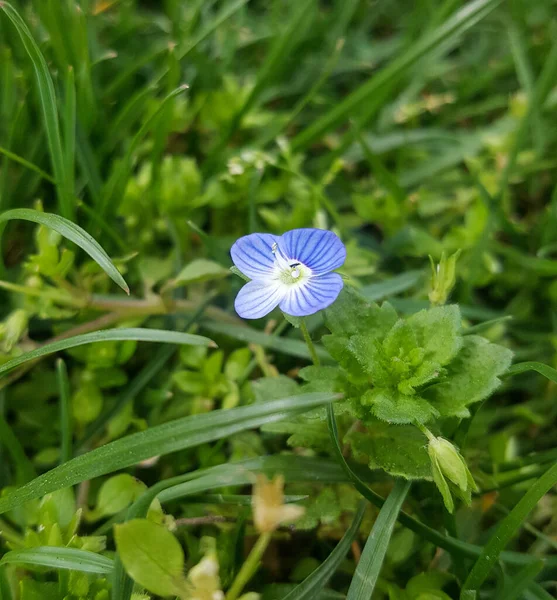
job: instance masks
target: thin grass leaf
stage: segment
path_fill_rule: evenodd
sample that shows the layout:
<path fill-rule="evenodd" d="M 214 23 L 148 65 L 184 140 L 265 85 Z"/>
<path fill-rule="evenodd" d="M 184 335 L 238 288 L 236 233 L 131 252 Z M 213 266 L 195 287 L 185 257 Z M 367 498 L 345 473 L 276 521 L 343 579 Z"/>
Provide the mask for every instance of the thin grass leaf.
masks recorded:
<path fill-rule="evenodd" d="M 298 414 L 340 398 L 337 394 L 312 393 L 226 410 L 217 410 L 210 413 L 190 416 L 160 425 L 115 441 L 73 459 L 53 469 L 7 495 L 0 498 L 0 514 L 12 509 L 29 500 L 40 497 L 47 493 L 126 468 L 154 456 L 160 456 L 219 439 L 227 438 L 236 433 L 280 420 L 293 413 Z"/>
<path fill-rule="evenodd" d="M 129 295 L 129 288 L 124 279 L 115 266 L 108 255 L 96 240 L 84 230 L 76 224 L 63 217 L 54 214 L 46 213 L 30 209 L 13 209 L 0 214 L 0 237 L 6 222 L 13 220 L 26 220 L 49 227 L 74 243 L 87 253 L 119 287 L 120 287 Z"/>
<path fill-rule="evenodd" d="M 525 143 L 528 133 L 531 131 L 532 123 L 538 113 L 539 107 L 543 106 L 548 94 L 553 86 L 557 73 L 557 44 L 553 44 L 551 49 L 545 60 L 543 68 L 529 97 L 528 108 L 521 122 L 518 130 L 516 134 L 514 143 L 509 153 L 499 184 L 498 198 L 502 197 L 509 183 L 510 177 L 514 170 L 519 153 Z"/>
<path fill-rule="evenodd" d="M 56 367 L 59 397 L 60 397 L 60 427 L 61 433 L 60 456 L 60 463 L 64 463 L 72 458 L 72 421 L 71 406 L 70 387 L 66 364 L 62 359 L 58 359 L 56 363 Z"/>
<path fill-rule="evenodd" d="M 55 183 L 55 179 L 43 170 L 34 164 L 27 160 L 3 147 L 0 146 L 0 154 L 2 154 L 11 160 L 38 174 L 44 179 L 51 183 Z"/>
<path fill-rule="evenodd" d="M 522 596 L 522 594 L 529 586 L 533 582 L 544 566 L 543 561 L 535 561 L 530 564 L 525 566 L 516 573 L 496 596 L 494 600 L 516 600 Z"/>
<path fill-rule="evenodd" d="M 311 360 L 309 352 L 304 342 L 297 340 L 282 338 L 267 334 L 252 328 L 231 324 L 211 322 L 203 322 L 202 327 L 214 333 L 218 333 L 246 343 L 253 343 L 272 350 L 300 358 Z M 330 357 L 324 348 L 317 346 L 316 348 L 318 356 L 322 359 L 330 361 Z"/>
<path fill-rule="evenodd" d="M 5 568 L 0 566 L 0 600 L 12 600 L 12 596 L 10 586 L 5 573 Z"/>
<path fill-rule="evenodd" d="M 67 185 L 70 192 L 73 196 L 74 188 L 75 160 L 76 134 L 76 100 L 75 79 L 73 67 L 69 66 L 65 81 L 65 97 L 63 111 L 63 131 L 64 153 L 65 171 L 67 179 Z"/>
<path fill-rule="evenodd" d="M 557 370 L 540 362 L 532 361 L 528 361 L 520 363 L 512 365 L 504 375 L 504 377 L 508 377 L 530 371 L 535 371 L 542 375 L 551 381 L 557 384 Z"/>
<path fill-rule="evenodd" d="M 48 344 L 34 350 L 30 351 L 0 365 L 0 376 L 20 365 L 40 357 L 86 344 L 109 341 L 127 341 L 131 340 L 138 341 L 170 343 L 174 344 L 216 347 L 213 341 L 208 338 L 201 336 L 172 331 L 143 328 L 118 328 L 114 329 L 97 331 L 68 338 Z"/>
<path fill-rule="evenodd" d="M 68 176 L 62 146 L 57 108 L 57 101 L 53 82 L 46 61 L 27 26 L 13 6 L 7 2 L 0 0 L 0 7 L 5 13 L 15 27 L 32 62 L 37 80 L 38 89 L 51 160 L 57 184 L 56 187 L 61 215 L 71 220 L 74 216 L 75 210 L 72 190 L 70 186 L 71 182 Z"/>
<path fill-rule="evenodd" d="M 347 596 L 347 600 L 370 600 L 376 585 L 399 512 L 409 490 L 411 484 L 408 480 L 397 479 L 391 492 L 382 507 L 370 533 L 354 575 Z"/>
<path fill-rule="evenodd" d="M 36 472 L 32 463 L 27 457 L 20 441 L 14 433 L 2 414 L 0 412 L 0 441 L 7 451 L 11 456 L 15 466 L 17 474 L 19 480 L 25 482 L 31 480 L 36 476 Z"/>
<path fill-rule="evenodd" d="M 550 594 L 542 587 L 537 582 L 533 582 L 529 584 L 528 589 L 524 591 L 524 598 L 527 600 L 555 600 L 555 597 Z"/>
<path fill-rule="evenodd" d="M 364 515 L 366 507 L 366 503 L 362 501 L 356 514 L 350 526 L 346 531 L 342 538 L 330 555 L 301 583 L 284 598 L 284 600 L 313 600 L 316 596 L 324 587 L 337 570 L 348 552 L 353 541 L 356 537 Z"/>
<path fill-rule="evenodd" d="M 12 564 L 19 565 L 24 565 L 30 567 L 44 567 L 54 569 L 63 569 L 74 570 L 87 573 L 102 574 L 110 574 L 113 569 L 114 563 L 112 559 L 89 551 L 72 548 L 60 547 L 41 546 L 33 548 L 28 548 L 7 552 L 0 561 L 0 565 Z"/>
<path fill-rule="evenodd" d="M 476 0 L 469 3 L 452 16 L 442 25 L 433 31 L 426 32 L 423 37 L 413 44 L 401 55 L 355 90 L 351 94 L 304 130 L 296 136 L 292 142 L 293 151 L 301 151 L 328 132 L 344 122 L 355 114 L 362 104 L 367 103 L 365 117 L 358 120 L 358 124 L 361 128 L 376 112 L 382 104 L 375 98 L 381 99 L 388 89 L 402 79 L 419 60 L 429 55 L 443 45 L 455 39 L 482 19 L 500 4 L 503 0 Z M 347 146 L 353 138 L 353 133 L 349 133 L 349 139 L 342 146 Z"/>
<path fill-rule="evenodd" d="M 474 565 L 465 582 L 461 592 L 461 598 L 466 598 L 465 594 L 478 593 L 481 586 L 490 574 L 492 568 L 498 561 L 503 550 L 515 535 L 522 525 L 524 521 L 542 497 L 557 484 L 557 464 L 552 467 L 533 484 L 506 518 L 502 520 L 495 532 L 484 547 L 480 556 Z"/>

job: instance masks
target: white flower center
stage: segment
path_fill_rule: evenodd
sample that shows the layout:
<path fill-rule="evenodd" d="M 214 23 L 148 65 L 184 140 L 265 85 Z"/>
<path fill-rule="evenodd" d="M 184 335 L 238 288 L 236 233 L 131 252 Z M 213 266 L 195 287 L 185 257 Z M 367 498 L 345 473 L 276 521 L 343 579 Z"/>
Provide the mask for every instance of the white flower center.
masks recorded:
<path fill-rule="evenodd" d="M 275 278 L 288 285 L 299 284 L 306 281 L 312 276 L 312 272 L 310 268 L 294 259 L 290 259 L 283 254 L 277 243 L 272 244 L 272 251 L 275 258 Z"/>

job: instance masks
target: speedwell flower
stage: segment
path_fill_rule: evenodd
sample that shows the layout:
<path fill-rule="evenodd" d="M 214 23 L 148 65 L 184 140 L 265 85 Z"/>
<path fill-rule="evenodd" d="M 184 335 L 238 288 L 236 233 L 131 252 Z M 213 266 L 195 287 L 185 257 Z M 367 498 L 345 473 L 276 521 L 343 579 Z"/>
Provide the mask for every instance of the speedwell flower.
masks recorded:
<path fill-rule="evenodd" d="M 328 306 L 335 301 L 343 286 L 341 275 L 331 272 L 344 264 L 346 256 L 346 248 L 337 235 L 330 231 L 318 229 L 305 228 L 292 230 L 280 236 L 262 233 L 254 233 L 238 239 L 231 248 L 231 256 L 236 267 L 245 275 L 251 279 L 240 291 L 235 302 L 235 309 L 241 318 L 255 319 L 265 316 L 277 306 L 287 314 L 300 317 L 312 314 Z"/>

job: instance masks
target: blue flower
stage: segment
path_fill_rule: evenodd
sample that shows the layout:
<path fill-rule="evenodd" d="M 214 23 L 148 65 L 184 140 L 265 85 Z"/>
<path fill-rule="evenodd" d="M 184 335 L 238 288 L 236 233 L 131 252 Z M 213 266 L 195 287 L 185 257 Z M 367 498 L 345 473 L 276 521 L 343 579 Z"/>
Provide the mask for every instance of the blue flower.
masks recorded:
<path fill-rule="evenodd" d="M 240 291 L 235 301 L 235 310 L 241 318 L 256 319 L 265 316 L 277 306 L 287 314 L 300 317 L 312 314 L 328 306 L 335 301 L 343 286 L 343 280 L 339 274 L 330 272 L 343 265 L 346 257 L 346 248 L 337 235 L 330 231 L 306 228 L 293 230 L 279 236 L 262 233 L 254 233 L 238 239 L 231 248 L 231 256 L 236 267 L 245 275 L 251 279 Z"/>

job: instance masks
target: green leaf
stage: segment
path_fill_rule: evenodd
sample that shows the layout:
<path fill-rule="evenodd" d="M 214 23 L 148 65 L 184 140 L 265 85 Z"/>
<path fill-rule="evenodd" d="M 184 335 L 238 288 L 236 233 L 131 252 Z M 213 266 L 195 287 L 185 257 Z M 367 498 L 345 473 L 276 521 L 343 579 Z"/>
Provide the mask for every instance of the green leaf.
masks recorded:
<path fill-rule="evenodd" d="M 365 457 L 371 469 L 381 468 L 392 475 L 412 479 L 431 479 L 432 475 L 429 457 L 426 449 L 427 445 L 427 438 L 413 425 L 390 425 L 379 421 L 375 421 L 367 426 L 367 432 L 351 431 L 344 439 L 344 443 L 350 443 L 356 458 Z"/>
<path fill-rule="evenodd" d="M 112 477 L 103 483 L 98 493 L 95 514 L 99 517 L 115 514 L 128 507 L 145 489 L 145 484 L 128 474 L 124 473 Z"/>
<path fill-rule="evenodd" d="M 0 366 L 0 375 L 5 373 L 24 363 L 53 353 L 87 344 L 108 341 L 127 341 L 132 340 L 136 341 L 157 342 L 203 346 L 215 346 L 214 342 L 208 338 L 201 336 L 172 331 L 142 328 L 117 328 L 108 330 L 97 331 L 68 338 L 41 347 L 21 355 L 5 363 Z"/>
<path fill-rule="evenodd" d="M 447 364 L 454 358 L 461 346 L 461 339 L 459 335 L 461 327 L 461 318 L 460 311 L 457 305 L 449 305 L 424 310 L 408 317 L 407 322 L 415 332 L 418 346 L 424 349 L 426 359 L 443 366 Z"/>
<path fill-rule="evenodd" d="M 514 508 L 501 522 L 483 549 L 481 554 L 474 565 L 467 578 L 462 589 L 461 594 L 478 592 L 480 588 L 497 562 L 504 548 L 512 539 L 523 524 L 528 515 L 534 508 L 541 498 L 557 484 L 557 464 L 553 466 L 532 485 Z"/>
<path fill-rule="evenodd" d="M 64 160 L 57 107 L 57 100 L 54 85 L 45 59 L 27 26 L 16 10 L 7 2 L 0 2 L 0 9 L 4 11 L 15 27 L 22 41 L 26 51 L 33 64 L 36 77 L 40 101 L 50 156 L 54 171 L 60 211 L 64 216 L 71 219 L 74 215 L 75 208 L 71 183 L 71 175 L 67 170 Z"/>
<path fill-rule="evenodd" d="M 175 536 L 164 527 L 146 519 L 134 519 L 123 524 L 115 526 L 115 540 L 118 553 L 127 572 L 137 583 L 152 593 L 162 596 L 179 595 L 184 588 L 184 566 L 185 562 L 183 550 Z"/>
<path fill-rule="evenodd" d="M 412 288 L 424 278 L 425 273 L 421 270 L 414 270 L 405 272 L 387 279 L 378 283 L 369 284 L 363 287 L 359 290 L 362 295 L 370 301 L 377 301 L 391 297 Z"/>
<path fill-rule="evenodd" d="M 446 380 L 427 389 L 423 395 L 445 417 L 453 416 L 464 417 L 469 416 L 468 406 L 482 400 L 490 395 L 501 383 L 499 377 L 509 368 L 512 358 L 512 352 L 503 346 L 491 343 L 478 335 L 465 336 L 462 348 L 453 362 L 448 366 Z"/>
<path fill-rule="evenodd" d="M 284 600 L 313 600 L 318 593 L 322 590 L 332 576 L 337 570 L 344 559 L 353 541 L 356 537 L 367 505 L 362 501 L 352 523 L 343 536 L 341 540 L 325 561 L 302 582 L 297 587 L 287 594 Z"/>
<path fill-rule="evenodd" d="M 382 507 L 370 533 L 347 594 L 347 600 L 370 600 L 377 582 L 393 530 L 399 513 L 410 487 L 410 482 L 398 479 L 392 491 Z"/>
<path fill-rule="evenodd" d="M 171 287 L 176 287 L 218 279 L 228 276 L 231 270 L 225 268 L 213 261 L 201 258 L 193 261 L 184 267 L 171 283 Z"/>
<path fill-rule="evenodd" d="M 339 398 L 339 395 L 315 393 L 297 396 L 225 410 L 217 410 L 210 413 L 190 416 L 163 424 L 112 442 L 73 459 L 40 476 L 23 486 L 0 498 L 0 514 L 12 509 L 29 500 L 40 497 L 49 492 L 78 483 L 131 466 L 154 456 L 164 455 L 218 439 L 225 439 L 235 433 L 277 421 L 294 412 L 303 412 Z"/>
<path fill-rule="evenodd" d="M 75 570 L 88 573 L 107 574 L 112 572 L 114 564 L 112 560 L 104 556 L 88 551 L 72 548 L 43 546 L 41 547 L 29 548 L 11 551 L 6 553 L 0 561 L 0 565 L 11 564 L 41 567 L 45 567 L 53 569 L 66 569 Z"/>
<path fill-rule="evenodd" d="M 344 286 L 337 300 L 330 306 L 324 310 L 325 323 L 331 333 L 343 336 L 351 336 L 365 331 L 369 337 L 383 337 L 397 321 L 397 313 L 388 303 L 384 303 L 381 308 L 377 305 L 368 301 L 353 288 Z"/>
<path fill-rule="evenodd" d="M 395 389 L 383 388 L 375 388 L 364 393 L 360 400 L 362 406 L 369 409 L 371 413 L 377 418 L 392 424 L 403 424 L 415 422 L 424 423 L 440 415 L 436 408 L 422 397 L 417 395 L 410 395 L 404 394 Z M 363 414 L 362 418 L 367 421 Z"/>
<path fill-rule="evenodd" d="M 255 380 L 251 382 L 252 388 L 257 402 L 265 402 L 283 397 L 294 395 L 299 392 L 299 386 L 295 380 L 285 375 L 280 375 L 277 377 L 266 377 Z"/>
<path fill-rule="evenodd" d="M 80 227 L 74 223 L 60 216 L 54 214 L 46 213 L 30 209 L 13 209 L 0 214 L 0 235 L 4 226 L 2 224 L 14 219 L 17 220 L 27 220 L 48 227 L 74 243 L 87 253 L 119 287 L 120 287 L 129 295 L 129 288 L 122 276 L 112 262 L 109 256 L 93 237 Z"/>

